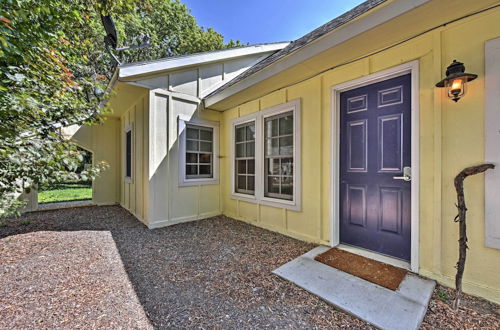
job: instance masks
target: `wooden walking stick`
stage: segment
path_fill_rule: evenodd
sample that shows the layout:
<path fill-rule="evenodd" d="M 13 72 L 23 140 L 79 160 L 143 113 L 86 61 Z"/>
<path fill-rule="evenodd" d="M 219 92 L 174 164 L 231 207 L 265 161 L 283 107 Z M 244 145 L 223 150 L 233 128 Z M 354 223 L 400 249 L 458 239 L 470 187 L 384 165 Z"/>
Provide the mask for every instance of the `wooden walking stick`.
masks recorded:
<path fill-rule="evenodd" d="M 457 273 L 455 278 L 456 296 L 452 306 L 456 310 L 458 309 L 462 292 L 462 279 L 464 271 L 466 258 L 466 251 L 468 248 L 467 244 L 466 223 L 466 214 L 467 210 L 465 202 L 463 183 L 465 179 L 469 176 L 485 172 L 486 170 L 495 168 L 494 164 L 484 164 L 476 166 L 469 167 L 460 172 L 455 178 L 454 183 L 457 194 L 457 204 L 458 214 L 453 221 L 459 222 L 459 259 L 457 263 Z"/>

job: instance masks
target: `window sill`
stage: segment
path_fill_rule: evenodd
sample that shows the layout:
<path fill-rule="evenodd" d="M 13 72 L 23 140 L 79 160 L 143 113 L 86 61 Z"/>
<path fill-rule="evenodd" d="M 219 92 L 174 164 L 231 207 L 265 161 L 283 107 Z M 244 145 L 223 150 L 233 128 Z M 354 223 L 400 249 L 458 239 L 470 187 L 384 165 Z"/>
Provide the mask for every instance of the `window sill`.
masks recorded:
<path fill-rule="evenodd" d="M 266 197 L 261 198 L 263 199 L 258 199 L 254 196 L 235 193 L 231 193 L 231 199 L 236 200 L 262 205 L 291 210 L 291 211 L 295 211 L 300 212 L 301 208 L 300 204 L 295 201 L 291 201 L 272 198 Z"/>
<path fill-rule="evenodd" d="M 215 185 L 219 184 L 219 180 L 217 179 L 209 178 L 211 179 L 187 179 L 180 182 L 178 186 L 181 187 L 189 186 L 208 185 Z"/>

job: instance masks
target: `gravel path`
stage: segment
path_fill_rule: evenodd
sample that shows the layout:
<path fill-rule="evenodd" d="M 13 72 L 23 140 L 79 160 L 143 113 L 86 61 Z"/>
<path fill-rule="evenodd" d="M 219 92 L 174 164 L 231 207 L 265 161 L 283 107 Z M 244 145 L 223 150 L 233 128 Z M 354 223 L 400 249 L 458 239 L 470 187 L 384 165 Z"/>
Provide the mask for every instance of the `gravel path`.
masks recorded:
<path fill-rule="evenodd" d="M 337 310 L 314 296 L 270 273 L 274 269 L 311 249 L 315 246 L 220 216 L 205 220 L 150 231 L 123 209 L 117 206 L 107 207 L 90 207 L 31 213 L 0 228 L 0 328 L 255 328 L 370 328 L 367 324 L 350 315 Z M 479 299 L 467 297 L 468 304 L 457 313 L 451 311 L 443 293 L 436 292 L 423 325 L 427 328 L 458 328 L 466 326 L 500 328 L 499 307 Z"/>

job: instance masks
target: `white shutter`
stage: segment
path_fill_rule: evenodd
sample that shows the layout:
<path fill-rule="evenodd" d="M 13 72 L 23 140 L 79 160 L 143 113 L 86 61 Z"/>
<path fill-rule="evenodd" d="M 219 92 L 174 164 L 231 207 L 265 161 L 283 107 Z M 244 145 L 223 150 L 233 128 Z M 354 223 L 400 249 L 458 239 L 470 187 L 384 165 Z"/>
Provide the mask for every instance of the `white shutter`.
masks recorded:
<path fill-rule="evenodd" d="M 485 92 L 486 98 L 485 103 L 486 107 L 485 120 L 485 160 L 496 165 L 496 169 L 487 171 L 485 177 L 485 243 L 487 247 L 500 249 L 500 38 L 486 41 L 485 50 Z"/>

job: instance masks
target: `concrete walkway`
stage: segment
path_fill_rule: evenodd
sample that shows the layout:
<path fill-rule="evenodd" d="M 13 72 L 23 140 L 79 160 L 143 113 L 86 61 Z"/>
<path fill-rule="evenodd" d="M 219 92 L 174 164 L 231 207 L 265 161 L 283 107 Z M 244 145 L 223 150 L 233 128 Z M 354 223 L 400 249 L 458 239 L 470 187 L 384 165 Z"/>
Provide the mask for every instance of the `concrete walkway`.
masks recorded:
<path fill-rule="evenodd" d="M 36 211 L 40 211 L 55 210 L 68 208 L 81 207 L 93 206 L 95 205 L 92 200 L 79 200 L 75 201 L 68 201 L 58 202 L 42 203 L 38 204 L 38 207 Z"/>
<path fill-rule="evenodd" d="M 425 279 L 413 274 L 407 274 L 400 285 L 399 290 L 393 291 L 341 271 L 314 260 L 315 256 L 329 249 L 329 247 L 320 246 L 276 269 L 273 273 L 320 297 L 326 301 L 355 316 L 378 327 L 385 329 L 418 329 L 426 313 L 427 307 L 435 285 L 434 281 Z"/>

